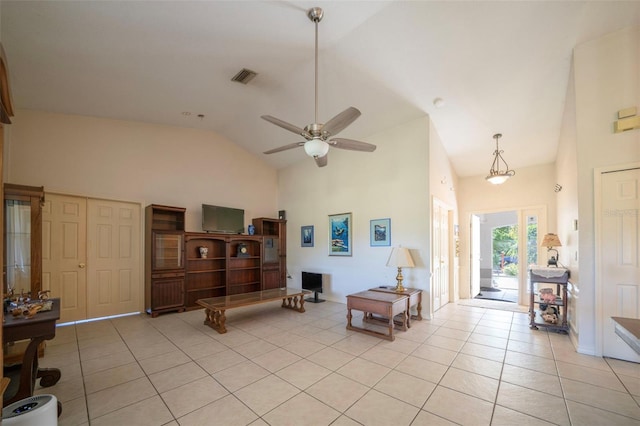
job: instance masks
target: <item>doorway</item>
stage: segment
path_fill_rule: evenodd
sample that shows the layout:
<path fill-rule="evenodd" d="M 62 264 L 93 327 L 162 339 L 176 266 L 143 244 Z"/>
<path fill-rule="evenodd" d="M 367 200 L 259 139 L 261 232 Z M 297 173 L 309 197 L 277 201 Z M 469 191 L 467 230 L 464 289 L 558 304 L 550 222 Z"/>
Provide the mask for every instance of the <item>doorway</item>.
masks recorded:
<path fill-rule="evenodd" d="M 523 209 L 481 213 L 472 214 L 471 223 L 472 233 L 471 252 L 471 297 L 478 299 L 485 299 L 527 305 L 528 296 L 528 266 L 537 264 L 540 248 L 538 244 L 538 235 L 546 222 L 545 209 L 541 207 Z"/>
<path fill-rule="evenodd" d="M 594 188 L 595 197 L 596 251 L 596 310 L 597 314 L 596 329 L 596 347 L 599 354 L 636 363 L 640 362 L 640 355 L 616 334 L 612 317 L 640 318 L 640 263 L 637 258 L 640 248 L 640 198 L 638 191 L 640 184 L 640 164 L 635 164 L 628 167 L 614 167 L 595 171 Z"/>
<path fill-rule="evenodd" d="M 480 249 L 479 264 L 480 289 L 478 293 L 474 294 L 474 298 L 481 299 L 495 300 L 513 303 L 517 302 L 518 294 L 518 262 L 519 258 L 518 215 L 516 210 L 491 213 L 480 214 L 478 222 L 480 227 L 479 232 L 479 245 Z"/>
<path fill-rule="evenodd" d="M 432 201 L 432 213 L 433 217 L 432 226 L 432 268 L 431 281 L 432 303 L 432 312 L 435 312 L 450 301 L 451 273 L 451 247 L 450 240 L 452 235 L 451 230 L 450 223 L 453 219 L 453 210 L 447 206 L 444 202 L 434 197 Z"/>
<path fill-rule="evenodd" d="M 43 229 L 42 239 L 43 260 L 42 265 L 43 289 L 51 291 L 51 297 L 61 297 L 61 323 L 143 311 L 143 281 L 141 275 L 141 223 L 140 205 L 135 203 L 47 193 L 42 215 Z"/>

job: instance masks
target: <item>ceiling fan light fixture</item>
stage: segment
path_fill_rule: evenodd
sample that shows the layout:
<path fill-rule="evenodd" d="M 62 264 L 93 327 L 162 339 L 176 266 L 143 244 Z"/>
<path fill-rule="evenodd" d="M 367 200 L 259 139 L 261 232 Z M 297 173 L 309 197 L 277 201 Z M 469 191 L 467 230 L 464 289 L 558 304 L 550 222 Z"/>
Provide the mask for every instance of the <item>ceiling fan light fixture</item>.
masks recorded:
<path fill-rule="evenodd" d="M 511 177 L 515 175 L 515 171 L 510 169 L 509 169 L 508 165 L 502 156 L 503 151 L 499 149 L 498 139 L 503 135 L 498 133 L 493 136 L 496 141 L 496 148 L 493 154 L 494 158 L 489 174 L 485 179 L 489 182 L 495 185 L 499 185 L 507 181 Z M 504 170 L 502 170 L 500 165 L 501 161 L 504 165 Z"/>
<path fill-rule="evenodd" d="M 304 149 L 307 155 L 314 158 L 319 157 L 324 157 L 328 153 L 329 149 L 329 144 L 319 138 L 314 138 L 304 143 Z"/>
<path fill-rule="evenodd" d="M 330 146 L 339 149 L 366 152 L 372 152 L 376 149 L 375 145 L 351 139 L 341 138 L 334 138 L 334 136 L 343 130 L 362 114 L 356 107 L 349 107 L 323 124 L 318 121 L 318 23 L 322 20 L 324 12 L 321 8 L 315 7 L 307 10 L 307 16 L 315 24 L 315 80 L 315 121 L 303 128 L 294 125 L 269 115 L 264 115 L 260 118 L 305 138 L 306 142 L 291 143 L 278 148 L 265 151 L 266 155 L 303 146 L 307 155 L 315 159 L 317 167 L 325 167 L 328 162 L 327 156 Z"/>

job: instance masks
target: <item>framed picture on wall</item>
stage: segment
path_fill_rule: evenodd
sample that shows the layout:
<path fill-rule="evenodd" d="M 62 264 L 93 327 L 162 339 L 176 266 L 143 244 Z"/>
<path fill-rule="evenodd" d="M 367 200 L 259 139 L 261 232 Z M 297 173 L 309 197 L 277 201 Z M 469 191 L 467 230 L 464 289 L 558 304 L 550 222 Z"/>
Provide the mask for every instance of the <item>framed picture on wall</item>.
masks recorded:
<path fill-rule="evenodd" d="M 390 218 L 385 218 L 383 219 L 375 219 L 370 221 L 370 246 L 374 247 L 379 246 L 391 246 L 391 237 Z"/>
<path fill-rule="evenodd" d="M 313 247 L 314 245 L 314 226 L 302 226 L 301 229 L 301 247 Z"/>
<path fill-rule="evenodd" d="M 352 256 L 352 213 L 343 213 L 339 214 L 329 215 L 329 256 Z"/>

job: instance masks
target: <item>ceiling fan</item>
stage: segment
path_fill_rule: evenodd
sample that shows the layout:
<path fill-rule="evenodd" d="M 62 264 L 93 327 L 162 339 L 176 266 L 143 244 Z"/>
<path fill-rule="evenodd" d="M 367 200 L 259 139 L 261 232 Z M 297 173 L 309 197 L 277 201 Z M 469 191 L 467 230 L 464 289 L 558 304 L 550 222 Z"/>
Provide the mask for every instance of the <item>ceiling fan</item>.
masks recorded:
<path fill-rule="evenodd" d="M 301 128 L 269 115 L 261 116 L 264 120 L 304 137 L 306 141 L 293 143 L 264 152 L 264 154 L 271 154 L 303 146 L 307 155 L 313 157 L 319 167 L 327 166 L 327 155 L 330 146 L 341 149 L 368 152 L 372 152 L 376 149 L 376 145 L 350 139 L 332 137 L 348 126 L 360 116 L 361 112 L 356 107 L 350 107 L 340 113 L 324 124 L 318 122 L 318 23 L 323 19 L 323 10 L 317 6 L 308 10 L 307 15 L 311 21 L 315 23 L 315 122 Z"/>

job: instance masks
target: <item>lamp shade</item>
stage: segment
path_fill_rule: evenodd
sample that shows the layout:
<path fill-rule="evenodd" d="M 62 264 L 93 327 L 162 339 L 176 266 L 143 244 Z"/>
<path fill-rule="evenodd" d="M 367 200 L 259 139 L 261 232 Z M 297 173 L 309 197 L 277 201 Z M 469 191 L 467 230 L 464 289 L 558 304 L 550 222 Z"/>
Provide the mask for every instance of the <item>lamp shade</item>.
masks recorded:
<path fill-rule="evenodd" d="M 547 233 L 543 238 L 543 240 L 541 244 L 542 247 L 552 248 L 553 247 L 561 247 L 562 245 L 557 235 L 552 233 Z"/>
<path fill-rule="evenodd" d="M 409 249 L 402 247 L 394 247 L 391 253 L 387 262 L 386 266 L 393 267 L 401 267 L 399 268 L 408 267 L 415 267 L 415 264 L 411 256 Z"/>
<path fill-rule="evenodd" d="M 327 154 L 329 149 L 329 145 L 324 141 L 318 138 L 314 138 L 304 143 L 304 149 L 307 154 L 312 157 L 323 157 Z"/>

